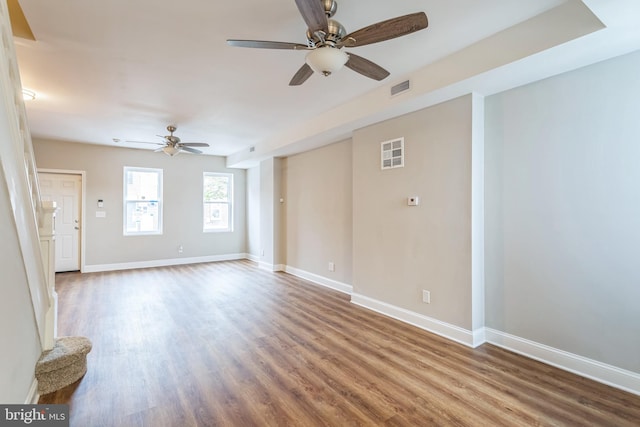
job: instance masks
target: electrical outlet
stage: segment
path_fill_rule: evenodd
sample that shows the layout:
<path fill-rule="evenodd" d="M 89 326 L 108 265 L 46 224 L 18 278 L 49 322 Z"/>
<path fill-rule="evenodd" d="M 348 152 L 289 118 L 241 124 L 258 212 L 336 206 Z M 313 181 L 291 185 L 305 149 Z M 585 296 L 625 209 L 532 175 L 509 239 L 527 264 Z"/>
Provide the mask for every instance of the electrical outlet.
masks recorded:
<path fill-rule="evenodd" d="M 332 272 L 336 271 L 335 270 L 335 264 L 333 262 L 329 262 L 328 265 L 328 270 Z"/>
<path fill-rule="evenodd" d="M 425 303 L 430 304 L 430 292 L 426 290 L 423 290 L 422 293 L 422 301 Z"/>
<path fill-rule="evenodd" d="M 179 245 L 177 250 L 179 254 L 183 253 L 183 249 L 184 249 L 182 245 Z"/>

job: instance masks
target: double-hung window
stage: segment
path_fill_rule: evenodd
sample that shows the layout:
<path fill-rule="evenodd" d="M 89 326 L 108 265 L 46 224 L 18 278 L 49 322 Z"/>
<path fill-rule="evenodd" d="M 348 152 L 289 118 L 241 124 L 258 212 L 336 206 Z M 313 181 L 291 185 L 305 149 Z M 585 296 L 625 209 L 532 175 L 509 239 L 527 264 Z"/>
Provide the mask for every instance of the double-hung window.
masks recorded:
<path fill-rule="evenodd" d="M 233 231 L 233 211 L 232 207 L 233 193 L 233 174 L 204 172 L 203 177 L 203 229 L 205 232 L 228 231 Z"/>
<path fill-rule="evenodd" d="M 145 235 L 162 234 L 162 191 L 163 173 L 162 169 L 141 168 L 131 167 L 124 167 L 124 235 Z"/>

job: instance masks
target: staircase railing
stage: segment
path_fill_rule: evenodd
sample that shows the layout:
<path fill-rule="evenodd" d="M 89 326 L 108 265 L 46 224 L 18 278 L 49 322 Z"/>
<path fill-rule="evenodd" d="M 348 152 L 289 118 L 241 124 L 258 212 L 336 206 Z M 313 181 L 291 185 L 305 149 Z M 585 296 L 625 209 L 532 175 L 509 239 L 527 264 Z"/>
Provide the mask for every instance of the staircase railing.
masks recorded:
<path fill-rule="evenodd" d="M 55 331 L 55 314 L 54 285 L 51 272 L 52 265 L 47 265 L 47 272 L 43 263 L 45 255 L 42 251 L 39 233 L 39 228 L 52 218 L 54 210 L 43 208 L 40 196 L 36 164 L 27 119 L 17 61 L 6 1 L 0 0 L 0 92 L 2 96 L 0 103 L 0 165 L 4 179 L 10 195 L 11 208 L 19 238 L 20 248 L 29 286 L 33 308 L 43 350 L 52 348 Z M 47 220 L 46 215 L 52 216 Z"/>

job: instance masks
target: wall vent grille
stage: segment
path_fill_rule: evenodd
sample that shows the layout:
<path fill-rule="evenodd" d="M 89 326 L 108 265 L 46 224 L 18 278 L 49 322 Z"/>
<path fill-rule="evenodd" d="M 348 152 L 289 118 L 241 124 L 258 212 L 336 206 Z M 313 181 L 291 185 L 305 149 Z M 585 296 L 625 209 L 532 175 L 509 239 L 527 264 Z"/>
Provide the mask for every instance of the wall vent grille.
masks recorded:
<path fill-rule="evenodd" d="M 404 167 L 404 138 L 393 139 L 395 140 L 386 141 L 381 143 L 381 170 L 402 167 Z"/>
<path fill-rule="evenodd" d="M 394 96 L 401 93 L 409 90 L 410 88 L 410 82 L 411 81 L 407 80 L 403 82 L 398 84 L 391 87 L 391 96 Z"/>

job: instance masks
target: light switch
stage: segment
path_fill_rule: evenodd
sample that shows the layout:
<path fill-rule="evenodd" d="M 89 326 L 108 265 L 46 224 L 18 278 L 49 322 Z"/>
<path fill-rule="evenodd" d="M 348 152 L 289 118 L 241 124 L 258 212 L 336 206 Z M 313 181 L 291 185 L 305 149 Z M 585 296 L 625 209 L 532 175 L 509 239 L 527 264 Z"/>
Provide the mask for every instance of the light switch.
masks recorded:
<path fill-rule="evenodd" d="M 102 199 L 99 199 L 97 203 L 97 207 L 99 208 L 103 208 L 104 207 L 104 203 Z"/>
<path fill-rule="evenodd" d="M 106 218 L 106 211 L 96 211 L 96 217 L 99 218 Z"/>

